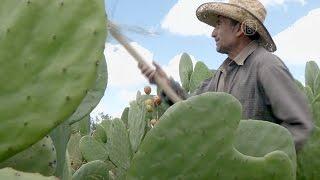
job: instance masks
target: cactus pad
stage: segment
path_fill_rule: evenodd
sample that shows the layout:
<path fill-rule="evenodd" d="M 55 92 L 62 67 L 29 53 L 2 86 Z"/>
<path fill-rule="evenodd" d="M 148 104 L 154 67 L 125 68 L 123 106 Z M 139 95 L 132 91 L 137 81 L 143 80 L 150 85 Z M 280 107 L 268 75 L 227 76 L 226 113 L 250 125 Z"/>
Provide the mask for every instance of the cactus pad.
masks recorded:
<path fill-rule="evenodd" d="M 145 114 L 146 116 L 146 111 L 144 107 L 143 106 L 139 106 L 136 101 L 134 101 L 130 103 L 130 107 L 129 111 L 128 120 L 129 138 L 130 140 L 132 151 L 135 152 L 137 151 L 138 147 L 140 144 L 144 135 L 146 125 Z"/>
<path fill-rule="evenodd" d="M 108 180 L 109 178 L 109 170 L 111 170 L 112 166 L 103 162 L 104 161 L 97 160 L 95 161 L 89 162 L 80 167 L 73 175 L 72 178 L 74 180 L 99 180 L 97 179 L 104 180 Z"/>
<path fill-rule="evenodd" d="M 112 120 L 109 129 L 110 132 L 107 132 L 108 138 L 107 146 L 108 146 L 110 160 L 118 167 L 120 167 L 124 169 L 128 169 L 130 165 L 130 163 L 132 156 L 131 148 L 127 130 L 123 122 L 119 118 L 115 118 L 117 119 Z"/>
<path fill-rule="evenodd" d="M 320 167 L 320 162 L 318 158 L 320 155 L 320 128 L 316 126 L 313 130 L 313 131 L 310 138 L 309 138 L 307 142 L 304 146 L 302 150 L 297 153 L 297 165 L 298 163 L 297 172 L 297 179 L 300 180 L 316 180 L 320 179 L 320 173 L 319 175 Z"/>
<path fill-rule="evenodd" d="M 245 155 L 257 157 L 261 157 L 273 151 L 280 150 L 284 152 L 288 155 L 291 160 L 295 168 L 296 166 L 296 153 L 294 144 L 291 133 L 285 128 L 281 126 L 271 122 L 258 120 L 242 120 L 239 124 L 236 135 L 234 146 L 238 151 Z"/>
<path fill-rule="evenodd" d="M 191 59 L 189 55 L 185 53 L 183 53 L 180 60 L 179 65 L 179 72 L 180 80 L 182 84 L 182 86 L 188 93 L 189 89 L 189 84 L 191 75 L 193 71 L 193 64 Z"/>
<path fill-rule="evenodd" d="M 91 88 L 96 77 L 97 64 L 103 57 L 104 44 L 106 37 L 106 22 L 104 4 L 104 0 L 66 0 L 62 1 L 42 0 L 2 0 L 0 14 L 0 65 L 0 81 L 2 85 L 0 89 L 0 102 L 6 105 L 0 106 L 0 142 L 0 160 L 4 160 L 43 138 L 47 134 L 55 127 L 71 116 L 86 94 L 86 90 Z"/>
<path fill-rule="evenodd" d="M 189 89 L 191 93 L 195 92 L 195 91 L 201 84 L 204 80 L 213 76 L 213 72 L 208 69 L 208 68 L 203 62 L 199 61 L 198 61 L 195 66 L 193 73 L 192 73 L 190 78 Z"/>
<path fill-rule="evenodd" d="M 5 169 L 0 169 L 0 179 L 7 180 L 58 180 L 58 178 L 51 176 L 52 177 L 47 177 L 43 176 L 38 173 L 29 173 L 17 171 L 11 168 L 3 168 Z"/>
<path fill-rule="evenodd" d="M 92 137 L 93 137 L 98 141 L 102 143 L 106 143 L 107 141 L 107 137 L 105 129 L 99 124 L 96 124 L 96 128 L 92 133 Z"/>
<path fill-rule="evenodd" d="M 80 133 L 78 131 L 77 133 L 71 134 L 71 136 L 68 143 L 67 148 L 69 155 L 70 160 L 70 164 L 73 170 L 77 170 L 82 164 L 83 159 L 82 156 L 79 146 L 80 141 L 81 137 Z"/>
<path fill-rule="evenodd" d="M 147 134 L 138 151 L 133 158 L 127 177 L 129 179 L 215 179 L 219 180 L 232 179 L 244 180 L 251 179 L 267 179 L 292 180 L 295 176 L 294 168 L 288 155 L 281 151 L 274 151 L 262 157 L 253 157 L 244 155 L 235 149 L 233 144 L 235 139 L 235 135 L 241 116 L 241 107 L 240 102 L 230 95 L 223 93 L 216 93 L 208 92 L 177 103 L 170 107 L 162 116 L 158 125 Z"/>
<path fill-rule="evenodd" d="M 100 101 L 103 96 L 104 95 L 107 84 L 108 78 L 107 64 L 105 59 L 101 59 L 103 60 L 98 63 L 98 69 L 94 86 L 89 90 L 79 106 L 78 107 L 75 113 L 73 113 L 71 117 L 68 120 L 70 124 L 72 124 L 80 120 L 90 113 L 97 105 Z"/>
<path fill-rule="evenodd" d="M 0 164 L 0 168 L 9 167 L 11 167 L 17 170 L 25 172 L 36 173 L 41 173 L 42 175 L 49 176 L 54 174 L 57 165 L 56 152 L 51 139 L 49 136 L 47 136 L 35 144 L 21 152 L 11 157 Z"/>
<path fill-rule="evenodd" d="M 106 148 L 104 143 L 98 141 L 94 138 L 90 136 L 86 135 L 88 136 L 83 136 L 80 141 L 79 148 L 80 146 L 80 150 L 85 160 L 86 159 L 88 161 L 92 161 L 99 160 L 104 161 L 108 160 L 108 152 Z"/>

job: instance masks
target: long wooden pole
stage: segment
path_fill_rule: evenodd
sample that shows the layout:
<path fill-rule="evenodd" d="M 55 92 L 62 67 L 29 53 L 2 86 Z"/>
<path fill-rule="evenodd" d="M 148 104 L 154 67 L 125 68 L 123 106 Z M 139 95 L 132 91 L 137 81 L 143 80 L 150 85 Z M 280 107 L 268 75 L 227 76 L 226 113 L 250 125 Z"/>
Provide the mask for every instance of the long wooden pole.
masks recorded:
<path fill-rule="evenodd" d="M 109 31 L 114 38 L 122 45 L 135 60 L 139 63 L 147 66 L 150 68 L 151 68 L 146 62 L 143 58 L 129 43 L 126 37 L 122 34 L 121 33 L 119 29 L 115 24 L 110 21 L 108 21 L 108 27 Z M 182 100 L 171 87 L 168 83 L 166 79 L 161 77 L 157 72 L 156 72 L 154 76 L 156 84 L 162 89 L 163 89 L 167 96 L 175 103 Z"/>

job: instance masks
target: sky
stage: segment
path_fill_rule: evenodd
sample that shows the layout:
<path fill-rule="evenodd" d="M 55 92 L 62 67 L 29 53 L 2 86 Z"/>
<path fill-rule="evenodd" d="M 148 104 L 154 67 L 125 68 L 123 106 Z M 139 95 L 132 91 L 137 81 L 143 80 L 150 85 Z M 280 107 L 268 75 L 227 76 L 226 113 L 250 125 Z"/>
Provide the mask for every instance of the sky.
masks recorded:
<path fill-rule="evenodd" d="M 213 28 L 197 20 L 195 13 L 198 6 L 209 1 L 199 0 L 105 0 L 105 7 L 108 18 L 121 26 L 124 34 L 129 37 L 131 45 L 150 63 L 153 60 L 159 63 L 169 75 L 179 82 L 180 81 L 178 69 L 180 56 L 184 52 L 189 54 L 192 58 L 193 62 L 200 61 L 204 62 L 210 69 L 217 69 L 227 56 L 216 52 L 216 47 L 214 41 L 210 36 Z M 320 66 L 320 0 L 260 0 L 264 5 L 267 11 L 267 16 L 264 23 L 277 46 L 277 51 L 273 53 L 282 59 L 288 67 L 293 76 L 300 81 L 304 83 L 304 77 L 305 63 L 311 60 L 316 61 Z M 91 114 L 92 118 L 102 112 L 113 117 L 120 117 L 124 108 L 129 106 L 130 101 L 134 100 L 138 90 L 143 91 L 144 86 L 150 85 L 140 72 L 134 59 L 126 52 L 124 48 L 108 35 L 105 46 L 105 55 L 108 67 L 108 84 L 104 96 Z M 152 86 L 152 94 L 156 94 L 156 87 Z"/>

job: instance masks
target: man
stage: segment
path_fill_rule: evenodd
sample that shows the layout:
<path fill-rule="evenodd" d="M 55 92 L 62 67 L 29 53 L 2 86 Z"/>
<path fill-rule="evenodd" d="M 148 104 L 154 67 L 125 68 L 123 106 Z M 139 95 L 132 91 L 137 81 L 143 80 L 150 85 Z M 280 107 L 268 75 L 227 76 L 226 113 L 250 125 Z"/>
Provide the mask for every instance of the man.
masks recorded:
<path fill-rule="evenodd" d="M 296 150 L 300 149 L 308 138 L 313 126 L 311 115 L 306 98 L 296 85 L 293 78 L 285 64 L 276 56 L 272 52 L 276 51 L 276 46 L 271 37 L 268 31 L 263 24 L 266 15 L 266 11 L 263 5 L 257 0 L 230 0 L 229 3 L 214 2 L 202 4 L 197 10 L 197 16 L 199 20 L 214 27 L 212 35 L 216 43 L 216 50 L 220 53 L 227 54 L 228 58 L 224 61 L 213 77 L 205 80 L 197 91 L 197 95 L 209 91 L 215 91 L 226 92 L 232 95 L 238 99 L 242 105 L 243 109 L 243 119 L 250 119 L 265 120 L 279 124 L 287 128 L 291 133 L 295 142 Z M 181 90 L 173 81 L 169 79 L 160 66 L 154 63 L 156 70 L 140 65 L 139 66 L 143 74 L 148 78 L 151 83 L 154 83 L 154 73 L 166 79 L 169 84 L 173 87 L 182 98 L 187 98 Z"/>

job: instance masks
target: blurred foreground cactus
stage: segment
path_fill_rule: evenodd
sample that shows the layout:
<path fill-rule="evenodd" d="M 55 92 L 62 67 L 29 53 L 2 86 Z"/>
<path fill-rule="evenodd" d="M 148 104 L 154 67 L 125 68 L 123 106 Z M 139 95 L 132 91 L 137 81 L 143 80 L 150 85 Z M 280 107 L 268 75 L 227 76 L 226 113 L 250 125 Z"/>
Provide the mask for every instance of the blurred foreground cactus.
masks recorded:
<path fill-rule="evenodd" d="M 0 107 L 1 121 L 0 132 L 1 141 L 0 152 L 0 160 L 4 160 L 17 153 L 40 140 L 54 128 L 67 119 L 77 108 L 86 93 L 92 86 L 96 77 L 97 65 L 103 58 L 103 53 L 106 36 L 106 20 L 103 0 L 66 0 L 62 1 L 42 0 L 2 0 L 1 4 L 0 19 L 1 26 L 0 59 L 1 66 L 0 77 L 0 83 L 5 85 L 0 87 L 0 100 L 4 105 Z"/>

